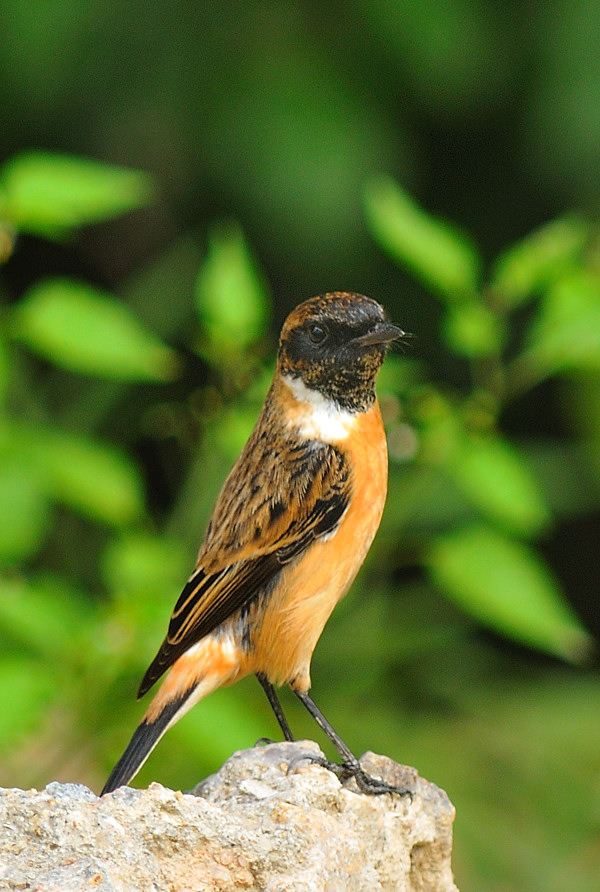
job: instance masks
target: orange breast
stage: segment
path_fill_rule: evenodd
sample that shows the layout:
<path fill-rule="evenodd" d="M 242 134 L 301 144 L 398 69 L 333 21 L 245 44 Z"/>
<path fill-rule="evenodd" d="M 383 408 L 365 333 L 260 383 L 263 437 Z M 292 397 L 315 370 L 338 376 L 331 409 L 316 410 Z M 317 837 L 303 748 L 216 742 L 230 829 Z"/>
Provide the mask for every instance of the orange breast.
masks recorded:
<path fill-rule="evenodd" d="M 310 688 L 310 662 L 314 648 L 335 605 L 347 592 L 363 562 L 380 523 L 387 490 L 387 447 L 378 403 L 372 409 L 356 418 L 352 433 L 334 445 L 347 453 L 352 471 L 352 497 L 347 510 L 335 533 L 315 542 L 298 562 L 284 569 L 277 590 L 269 600 L 262 622 L 253 641 L 253 652 L 249 654 L 243 672 L 262 672 L 275 684 L 291 683 L 297 690 L 306 691 Z"/>

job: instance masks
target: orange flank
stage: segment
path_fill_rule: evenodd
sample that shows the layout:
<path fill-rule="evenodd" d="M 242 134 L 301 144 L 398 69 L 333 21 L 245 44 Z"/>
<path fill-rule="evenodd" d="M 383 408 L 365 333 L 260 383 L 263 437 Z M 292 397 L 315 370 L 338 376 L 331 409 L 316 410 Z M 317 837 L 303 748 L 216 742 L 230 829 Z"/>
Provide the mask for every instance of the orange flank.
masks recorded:
<path fill-rule="evenodd" d="M 248 672 L 240 673 L 242 654 L 229 636 L 213 634 L 202 639 L 175 662 L 148 708 L 144 716 L 144 721 L 151 723 L 155 722 L 161 714 L 166 704 L 181 699 L 189 690 L 193 692 L 184 707 L 185 713 L 196 703 L 220 687 L 229 685 Z"/>

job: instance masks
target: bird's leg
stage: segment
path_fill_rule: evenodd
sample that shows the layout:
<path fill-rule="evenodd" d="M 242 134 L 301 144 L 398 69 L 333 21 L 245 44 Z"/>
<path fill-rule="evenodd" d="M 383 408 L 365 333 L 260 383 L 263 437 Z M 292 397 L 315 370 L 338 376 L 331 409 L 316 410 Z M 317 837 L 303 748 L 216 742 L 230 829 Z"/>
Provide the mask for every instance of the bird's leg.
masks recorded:
<path fill-rule="evenodd" d="M 256 673 L 257 678 L 264 690 L 286 741 L 295 741 L 293 736 L 274 687 L 262 673 Z"/>
<path fill-rule="evenodd" d="M 401 795 L 411 794 L 409 790 L 389 784 L 382 780 L 372 777 L 363 770 L 359 761 L 353 754 L 307 693 L 292 689 L 295 694 L 327 736 L 342 758 L 342 764 L 332 763 L 328 760 L 308 756 L 307 758 L 317 762 L 332 771 L 342 779 L 353 776 L 361 792 L 369 794 L 395 793 Z"/>

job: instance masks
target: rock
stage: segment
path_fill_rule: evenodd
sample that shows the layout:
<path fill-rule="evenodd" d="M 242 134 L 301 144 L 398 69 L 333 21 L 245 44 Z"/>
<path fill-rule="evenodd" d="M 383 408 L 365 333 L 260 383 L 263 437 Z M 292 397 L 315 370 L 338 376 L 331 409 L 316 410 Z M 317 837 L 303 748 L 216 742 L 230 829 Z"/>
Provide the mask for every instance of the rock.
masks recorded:
<path fill-rule="evenodd" d="M 384 757 L 368 753 L 360 762 L 370 774 L 411 790 L 411 795 L 368 795 L 358 792 L 353 779 L 341 784 L 335 775 L 321 766 L 302 759 L 303 754 L 322 755 L 314 742 L 270 744 L 234 754 L 219 771 L 186 795 L 154 783 L 146 790 L 123 788 L 100 799 L 82 785 L 50 783 L 44 791 L 0 790 L 0 888 L 37 892 L 207 892 L 401 892 L 456 892 L 450 865 L 453 808 L 444 792 L 418 776 L 414 769 L 402 767 Z"/>

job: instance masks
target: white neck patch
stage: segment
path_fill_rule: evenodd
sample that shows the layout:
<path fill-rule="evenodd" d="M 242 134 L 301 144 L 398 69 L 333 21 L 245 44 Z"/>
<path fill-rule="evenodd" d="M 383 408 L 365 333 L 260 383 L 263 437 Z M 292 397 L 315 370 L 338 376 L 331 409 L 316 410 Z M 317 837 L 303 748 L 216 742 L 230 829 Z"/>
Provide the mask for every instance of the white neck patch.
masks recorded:
<path fill-rule="evenodd" d="M 357 415 L 341 408 L 318 391 L 307 387 L 300 378 L 284 375 L 283 380 L 299 404 L 298 412 L 290 423 L 297 427 L 301 435 L 310 439 L 315 439 L 328 443 L 333 443 L 347 438 L 356 425 Z"/>

